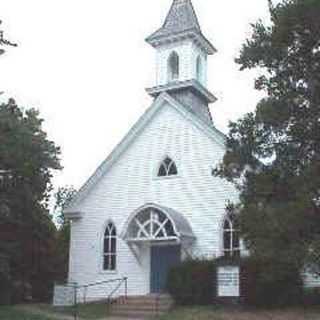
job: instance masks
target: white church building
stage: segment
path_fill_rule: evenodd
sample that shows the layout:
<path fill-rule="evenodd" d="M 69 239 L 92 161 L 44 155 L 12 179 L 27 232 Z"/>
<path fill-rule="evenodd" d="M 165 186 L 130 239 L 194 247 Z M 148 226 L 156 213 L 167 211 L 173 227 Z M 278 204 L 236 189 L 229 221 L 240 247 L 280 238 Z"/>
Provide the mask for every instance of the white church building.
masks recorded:
<path fill-rule="evenodd" d="M 145 40 L 156 51 L 156 63 L 155 67 L 156 81 L 154 87 L 147 89 L 147 93 L 153 97 L 154 101 L 115 149 L 83 186 L 64 213 L 71 221 L 71 233 L 69 281 L 84 285 L 124 277 L 128 278 L 128 295 L 144 295 L 166 291 L 167 274 L 170 268 L 188 257 L 216 257 L 241 254 L 241 246 L 236 228 L 226 210 L 227 201 L 237 201 L 237 191 L 233 185 L 213 175 L 213 169 L 222 159 L 226 151 L 224 134 L 215 128 L 208 106 L 217 100 L 207 87 L 207 70 L 210 57 L 217 51 L 203 34 L 190 0 L 174 0 L 163 26 Z M 104 297 L 107 292 L 103 289 L 91 290 L 91 298 Z M 230 295 L 238 295 L 237 290 Z"/>

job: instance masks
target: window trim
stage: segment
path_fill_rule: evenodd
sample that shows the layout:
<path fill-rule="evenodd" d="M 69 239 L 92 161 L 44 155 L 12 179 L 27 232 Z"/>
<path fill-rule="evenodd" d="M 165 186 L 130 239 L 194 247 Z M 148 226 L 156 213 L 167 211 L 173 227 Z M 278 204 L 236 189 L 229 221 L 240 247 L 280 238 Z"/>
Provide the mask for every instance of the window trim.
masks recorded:
<path fill-rule="evenodd" d="M 180 57 L 176 50 L 172 50 L 174 51 L 171 51 L 168 57 L 167 64 L 167 72 L 168 82 L 172 82 L 177 81 L 180 79 Z M 173 66 L 173 61 L 176 65 Z M 178 70 L 173 70 L 175 69 L 172 67 L 174 67 Z M 177 71 L 177 73 L 174 73 L 174 71 Z M 173 59 L 176 59 L 174 62 Z"/>
<path fill-rule="evenodd" d="M 156 168 L 155 177 L 157 179 L 174 179 L 180 177 L 180 171 L 178 168 L 177 162 L 172 159 L 174 158 L 168 155 L 165 155 L 157 166 Z M 165 162 L 168 158 L 171 161 L 169 166 L 167 167 L 165 166 L 165 170 L 167 174 L 164 176 L 159 175 L 160 169 L 162 165 L 165 165 Z M 170 167 L 174 164 L 176 168 L 177 174 L 173 174 L 169 175 Z"/>
<path fill-rule="evenodd" d="M 203 59 L 201 55 L 199 54 L 196 59 L 196 78 L 202 85 L 204 76 L 203 74 L 204 70 L 203 72 L 204 65 L 203 67 Z"/>
<path fill-rule="evenodd" d="M 99 262 L 100 268 L 100 273 L 103 274 L 117 274 L 118 272 L 118 247 L 119 239 L 117 229 L 115 223 L 111 220 L 107 220 L 103 227 L 101 237 L 100 236 L 101 242 L 101 251 Z M 115 269 L 105 269 L 104 267 L 105 255 L 106 257 L 105 248 L 105 244 L 104 246 L 106 235 L 105 237 L 106 231 L 107 229 L 110 224 L 112 224 L 115 230 L 115 236 L 110 235 L 110 239 L 115 239 L 116 241 L 115 251 L 113 254 L 115 257 Z"/>
<path fill-rule="evenodd" d="M 222 229 L 221 227 L 222 233 L 222 252 L 223 256 L 229 255 L 232 259 L 232 257 L 237 257 L 237 255 L 241 256 L 241 240 L 239 234 L 239 228 L 235 228 L 234 225 L 235 216 L 229 214 L 223 219 L 222 224 Z M 228 233 L 226 232 L 230 233 L 230 247 L 228 248 L 225 247 L 225 233 Z M 235 232 L 236 233 L 238 233 L 238 246 L 234 247 L 233 242 Z M 229 229 L 225 229 L 225 224 L 228 220 L 229 225 Z"/>

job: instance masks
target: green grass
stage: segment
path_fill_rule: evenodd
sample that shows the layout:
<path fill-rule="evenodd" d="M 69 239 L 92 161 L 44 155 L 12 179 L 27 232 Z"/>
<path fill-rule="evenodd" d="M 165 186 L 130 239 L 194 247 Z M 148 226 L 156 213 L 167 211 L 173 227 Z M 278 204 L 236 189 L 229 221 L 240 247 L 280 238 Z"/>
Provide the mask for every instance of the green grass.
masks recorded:
<path fill-rule="evenodd" d="M 13 307 L 8 307 L 0 306 L 0 319 L 3 320 L 54 320 L 54 319 L 38 315 L 29 314 L 24 311 L 18 310 L 17 308 Z"/>
<path fill-rule="evenodd" d="M 104 303 L 94 303 L 82 305 L 78 305 L 78 316 L 81 318 L 91 320 L 105 318 L 107 317 L 107 306 L 106 302 L 102 302 Z M 60 308 L 54 307 L 50 305 L 45 304 L 41 304 L 39 305 L 34 305 L 33 307 L 46 312 L 51 313 L 73 316 L 74 314 L 74 307 L 66 307 Z"/>
<path fill-rule="evenodd" d="M 176 308 L 166 315 L 155 319 L 158 320 L 320 320 L 320 308 L 310 308 L 306 309 L 300 308 L 295 308 L 279 310 L 260 310 L 246 309 L 239 307 L 207 307 L 198 307 Z M 44 305 L 34 305 L 10 307 L 0 307 L 0 320 L 53 320 L 64 319 L 64 316 L 73 316 L 73 308 L 55 308 L 49 305 Z M 98 319 L 107 318 L 106 303 L 95 304 L 90 304 L 79 306 L 79 316 L 83 319 L 93 320 Z"/>
<path fill-rule="evenodd" d="M 69 319 L 73 317 L 74 313 L 74 307 L 56 308 L 48 304 L 31 304 L 29 305 L 22 305 L 7 307 L 0 307 L 0 320 L 60 320 Z M 107 307 L 106 303 L 90 303 L 92 304 L 80 305 L 78 307 L 78 316 L 82 319 L 89 320 L 93 320 L 107 318 Z"/>
<path fill-rule="evenodd" d="M 157 318 L 160 320 L 320 320 L 320 309 L 312 308 L 309 309 L 297 308 L 281 310 L 250 310 L 241 308 L 219 307 L 192 307 L 188 308 L 176 308 L 167 315 Z"/>

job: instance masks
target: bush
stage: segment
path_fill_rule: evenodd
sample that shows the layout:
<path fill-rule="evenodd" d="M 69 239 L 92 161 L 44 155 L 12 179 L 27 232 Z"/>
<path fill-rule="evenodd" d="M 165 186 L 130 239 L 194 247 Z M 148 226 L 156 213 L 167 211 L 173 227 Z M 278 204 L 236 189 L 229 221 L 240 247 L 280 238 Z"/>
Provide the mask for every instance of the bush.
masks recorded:
<path fill-rule="evenodd" d="M 207 305 L 212 303 L 215 295 L 215 264 L 213 260 L 202 260 L 198 259 L 196 260 L 188 260 L 184 262 L 179 266 L 174 268 L 169 272 L 167 288 L 170 293 L 178 305 Z"/>
<path fill-rule="evenodd" d="M 319 287 L 316 287 L 312 288 L 306 288 L 304 291 L 303 297 L 303 301 L 304 305 L 308 306 L 312 306 L 319 305 L 320 303 L 320 289 Z"/>
<path fill-rule="evenodd" d="M 285 261 L 275 261 L 271 260 L 259 261 L 253 258 L 249 258 L 242 262 L 242 269 L 243 293 L 245 302 L 251 306 L 262 307 L 280 307 L 301 304 L 303 297 L 303 282 L 301 276 L 300 270 L 289 263 Z"/>
<path fill-rule="evenodd" d="M 11 302 L 12 288 L 11 281 L 8 275 L 4 274 L 5 273 L 0 273 L 0 305 L 9 305 Z"/>

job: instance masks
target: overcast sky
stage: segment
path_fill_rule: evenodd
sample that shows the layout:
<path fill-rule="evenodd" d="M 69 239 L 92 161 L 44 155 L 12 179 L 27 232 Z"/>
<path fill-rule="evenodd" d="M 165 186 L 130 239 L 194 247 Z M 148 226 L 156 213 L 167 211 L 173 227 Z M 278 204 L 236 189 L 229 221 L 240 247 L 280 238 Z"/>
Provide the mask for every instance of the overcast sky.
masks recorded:
<path fill-rule="evenodd" d="M 19 47 L 8 50 L 7 54 L 0 57 L 0 89 L 5 92 L 0 101 L 13 96 L 21 106 L 38 108 L 45 121 L 44 125 L 51 139 L 62 148 L 62 163 L 65 170 L 55 174 L 54 186 L 73 185 L 78 189 L 113 149 L 131 127 L 151 104 L 153 100 L 145 93 L 145 88 L 154 85 L 155 71 L 154 65 L 155 55 L 154 49 L 144 42 L 144 38 L 161 26 L 173 0 L 120 0 L 116 1 L 104 0 L 0 0 L 0 14 L 7 37 L 19 43 Z M 209 89 L 218 97 L 218 101 L 211 106 L 214 122 L 218 129 L 227 132 L 228 120 L 235 120 L 245 113 L 252 110 L 262 95 L 253 88 L 254 72 L 240 72 L 234 61 L 239 52 L 241 45 L 250 34 L 250 24 L 260 18 L 268 20 L 267 0 L 192 0 L 204 33 L 218 50 L 218 53 L 209 59 Z"/>

